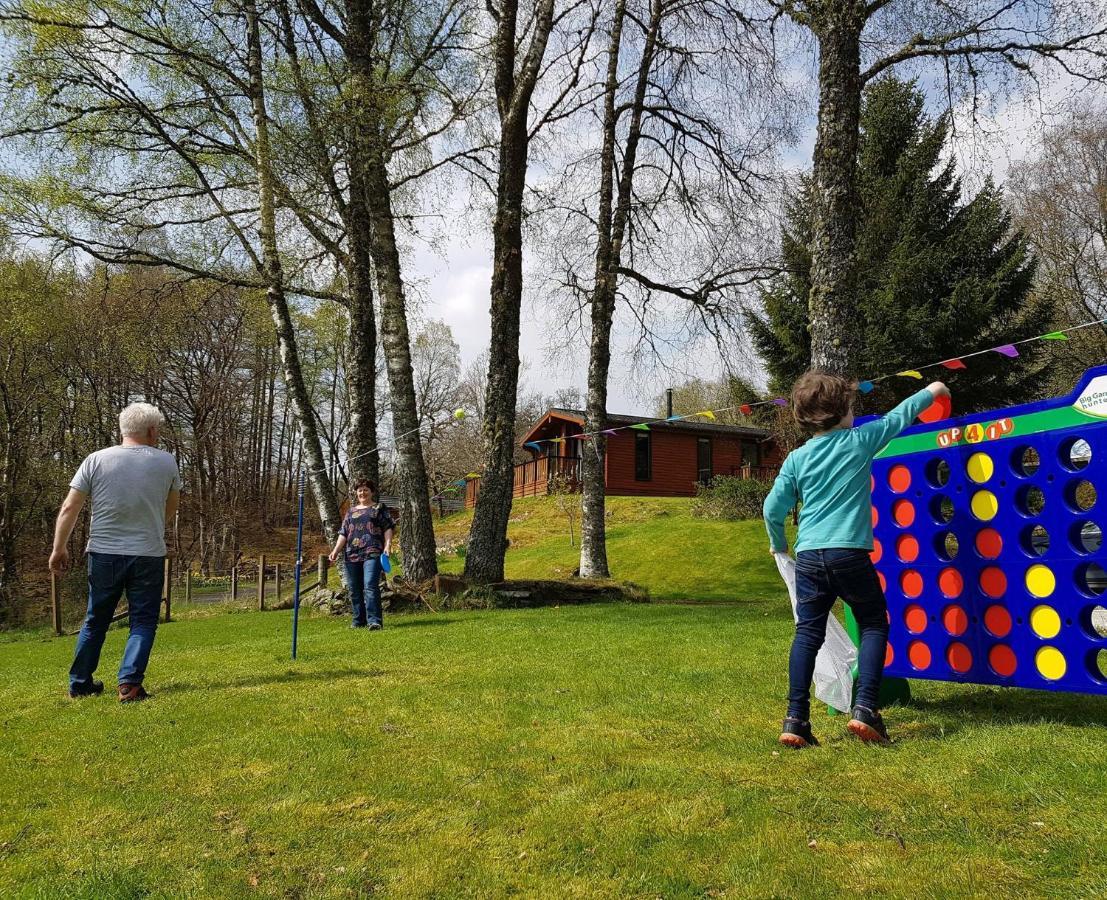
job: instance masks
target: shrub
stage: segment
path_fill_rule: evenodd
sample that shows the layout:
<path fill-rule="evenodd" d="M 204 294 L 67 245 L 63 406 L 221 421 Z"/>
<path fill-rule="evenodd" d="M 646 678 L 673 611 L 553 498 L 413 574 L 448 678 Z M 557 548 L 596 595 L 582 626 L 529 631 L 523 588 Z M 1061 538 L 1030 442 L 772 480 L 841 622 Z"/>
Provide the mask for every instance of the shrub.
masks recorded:
<path fill-rule="evenodd" d="M 698 485 L 697 494 L 692 506 L 693 515 L 704 518 L 728 520 L 745 520 L 761 518 L 763 503 L 771 487 L 771 481 L 720 476 L 713 479 L 710 485 Z"/>

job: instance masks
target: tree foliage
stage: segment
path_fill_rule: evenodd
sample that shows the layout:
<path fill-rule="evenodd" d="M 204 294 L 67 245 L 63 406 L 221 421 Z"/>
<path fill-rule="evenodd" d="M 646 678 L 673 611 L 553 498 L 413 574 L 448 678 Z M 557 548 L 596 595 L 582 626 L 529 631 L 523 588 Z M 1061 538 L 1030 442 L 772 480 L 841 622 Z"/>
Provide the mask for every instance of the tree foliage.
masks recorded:
<path fill-rule="evenodd" d="M 1051 308 L 1047 298 L 1031 294 L 1036 265 L 1024 234 L 1013 226 L 998 189 L 989 181 L 974 197 L 962 199 L 962 184 L 951 161 L 942 162 L 950 131 L 947 117 L 928 118 L 918 85 L 889 77 L 874 83 L 865 94 L 858 159 L 857 259 L 858 309 L 852 326 L 858 337 L 848 368 L 856 378 L 870 378 L 1041 334 L 1050 322 Z M 808 304 L 812 269 L 810 180 L 804 177 L 791 197 L 781 235 L 782 273 L 762 295 L 762 309 L 748 311 L 752 337 L 771 375 L 774 391 L 783 392 L 811 365 Z M 960 409 L 986 409 L 1028 399 L 1040 390 L 1041 374 L 1031 347 L 1016 361 L 992 354 L 971 359 L 965 372 L 942 372 L 957 395 Z M 907 378 L 884 382 L 864 407 L 874 412 L 912 392 L 918 386 Z"/>

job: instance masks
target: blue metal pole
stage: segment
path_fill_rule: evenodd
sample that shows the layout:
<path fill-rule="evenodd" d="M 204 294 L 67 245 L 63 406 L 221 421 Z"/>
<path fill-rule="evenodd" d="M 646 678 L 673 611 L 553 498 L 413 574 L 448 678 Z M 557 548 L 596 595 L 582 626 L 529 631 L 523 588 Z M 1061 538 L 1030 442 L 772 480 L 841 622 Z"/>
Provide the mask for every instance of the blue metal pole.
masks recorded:
<path fill-rule="evenodd" d="M 299 505 L 296 556 L 295 566 L 292 641 L 292 659 L 296 660 L 297 654 L 298 618 L 300 602 L 300 596 L 304 508 L 305 478 L 301 470 L 298 486 L 298 501 Z"/>

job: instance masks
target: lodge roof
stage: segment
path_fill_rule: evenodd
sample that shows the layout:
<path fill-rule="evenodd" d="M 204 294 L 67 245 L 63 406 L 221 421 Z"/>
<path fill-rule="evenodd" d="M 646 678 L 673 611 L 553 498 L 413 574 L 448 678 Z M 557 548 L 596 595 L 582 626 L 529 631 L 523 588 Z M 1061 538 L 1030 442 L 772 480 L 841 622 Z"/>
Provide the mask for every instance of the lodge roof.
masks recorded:
<path fill-rule="evenodd" d="M 607 418 L 607 427 L 621 427 L 647 421 L 651 430 L 661 430 L 684 431 L 692 433 L 725 435 L 752 438 L 758 440 L 766 440 L 770 435 L 766 429 L 749 426 L 728 425 L 687 419 L 672 421 L 651 421 L 650 417 L 608 413 Z M 585 411 L 566 408 L 550 408 L 535 424 L 525 437 L 524 441 L 532 439 L 535 432 L 550 419 L 555 417 L 572 420 L 583 427 L 585 419 Z"/>

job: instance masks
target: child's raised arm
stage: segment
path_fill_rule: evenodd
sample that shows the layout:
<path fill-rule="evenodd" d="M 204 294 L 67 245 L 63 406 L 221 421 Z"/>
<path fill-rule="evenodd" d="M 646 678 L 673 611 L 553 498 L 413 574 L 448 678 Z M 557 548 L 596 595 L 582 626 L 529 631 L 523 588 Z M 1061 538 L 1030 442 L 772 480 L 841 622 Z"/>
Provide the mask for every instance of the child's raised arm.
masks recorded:
<path fill-rule="evenodd" d="M 858 430 L 874 455 L 882 449 L 890 441 L 913 422 L 917 416 L 931 405 L 938 396 L 949 396 L 949 390 L 944 383 L 936 381 L 906 399 L 881 418 L 860 426 Z"/>

